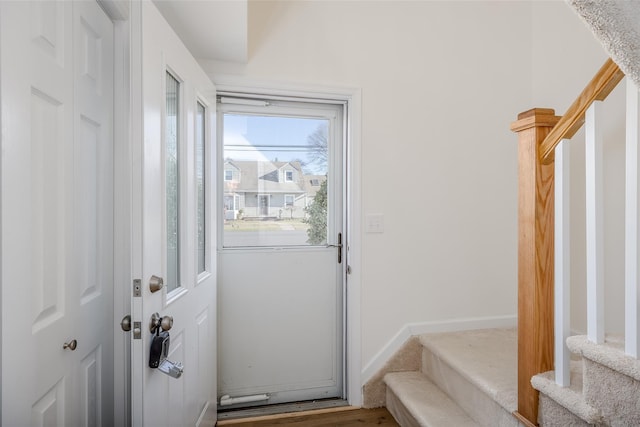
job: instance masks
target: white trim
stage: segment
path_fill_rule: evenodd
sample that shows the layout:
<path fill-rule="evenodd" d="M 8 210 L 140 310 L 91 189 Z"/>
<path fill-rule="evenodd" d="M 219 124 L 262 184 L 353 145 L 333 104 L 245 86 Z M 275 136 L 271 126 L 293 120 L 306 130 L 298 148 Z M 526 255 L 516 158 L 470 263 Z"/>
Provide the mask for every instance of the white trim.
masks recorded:
<path fill-rule="evenodd" d="M 210 201 L 207 196 L 207 192 L 210 164 L 207 157 L 210 151 L 210 134 L 208 133 L 210 109 L 211 107 L 204 96 L 195 90 L 195 108 L 193 116 L 194 142 L 193 158 L 194 170 L 193 178 L 194 184 L 193 192 L 195 209 L 196 213 L 195 218 L 194 240 L 197 254 L 195 262 L 195 266 L 196 286 L 209 276 L 211 268 L 209 258 L 210 253 L 207 247 L 211 234 L 210 230 L 211 226 L 207 221 L 208 215 L 211 211 L 209 205 Z M 199 243 L 200 238 L 199 234 L 198 211 L 200 203 L 197 186 L 197 152 L 200 142 L 203 142 L 203 171 L 204 221 L 204 271 L 200 272 L 199 267 L 200 250 Z M 199 141 L 197 137 L 199 132 L 198 123 L 199 107 L 203 108 L 203 141 Z"/>
<path fill-rule="evenodd" d="M 357 88 L 341 88 L 312 85 L 262 81 L 231 76 L 210 76 L 217 88 L 217 93 L 222 94 L 231 92 L 257 95 L 291 97 L 312 99 L 315 103 L 320 99 L 345 103 L 348 149 L 346 161 L 348 170 L 347 179 L 347 190 L 348 201 L 346 223 L 346 234 L 348 245 L 346 257 L 351 273 L 347 275 L 345 282 L 346 312 L 346 339 L 345 343 L 346 367 L 345 377 L 346 397 L 350 405 L 361 406 L 363 401 L 361 374 L 361 250 L 361 126 L 361 90 Z"/>
<path fill-rule="evenodd" d="M 114 146 L 114 261 L 113 302 L 114 324 L 118 323 L 124 316 L 131 313 L 131 287 L 132 282 L 131 233 L 132 220 L 131 209 L 131 189 L 130 100 L 130 31 L 128 21 L 114 21 Z M 126 427 L 131 426 L 131 334 L 123 332 L 116 326 L 114 333 L 114 358 L 113 362 L 114 372 L 114 419 L 114 424 Z"/>
<path fill-rule="evenodd" d="M 310 99 L 317 104 L 322 99 L 332 102 L 338 101 L 347 102 L 352 102 L 356 97 L 361 98 L 361 90 L 357 88 L 341 87 L 335 87 L 313 84 L 301 84 L 253 79 L 227 75 L 209 75 L 216 86 L 218 95 L 224 95 L 228 93 L 249 95 L 254 99 L 260 96 L 272 98 L 277 97 L 299 101 Z"/>
<path fill-rule="evenodd" d="M 361 184 L 362 180 L 361 149 L 361 124 L 362 96 L 360 88 L 344 92 L 348 95 L 345 101 L 345 124 L 348 144 L 345 159 L 347 165 L 345 205 L 347 211 L 346 222 L 346 260 L 348 264 L 347 273 L 345 280 L 346 320 L 345 352 L 346 356 L 345 367 L 346 396 L 349 403 L 354 406 L 361 406 L 363 402 L 363 385 L 361 371 L 362 364 L 361 321 L 361 303 L 362 263 L 361 259 L 362 243 L 362 230 L 361 226 L 362 210 L 362 199 Z"/>
<path fill-rule="evenodd" d="M 97 0 L 97 2 L 112 22 L 114 31 L 113 50 L 114 54 L 113 115 L 113 223 L 114 227 L 113 244 L 113 318 L 115 326 L 126 314 L 131 313 L 131 221 L 131 173 L 130 124 L 131 78 L 130 57 L 131 47 L 130 16 L 128 2 L 121 0 Z M 131 335 L 122 331 L 116 326 L 113 335 L 113 424 L 125 427 L 131 426 Z"/>
<path fill-rule="evenodd" d="M 363 384 L 370 380 L 384 365 L 404 344 L 407 340 L 413 336 L 430 333 L 436 333 L 495 328 L 515 328 L 517 325 L 517 315 L 506 315 L 500 316 L 476 318 L 465 318 L 427 322 L 406 324 L 402 328 L 367 364 L 362 371 L 362 378 Z"/>
<path fill-rule="evenodd" d="M 142 22 L 142 2 L 131 2 L 130 19 L 129 23 L 130 39 L 130 106 L 129 149 L 131 173 L 130 179 L 131 191 L 130 205 L 131 221 L 131 276 L 129 284 L 135 279 L 142 279 L 143 209 L 143 191 L 144 127 L 143 87 Z M 131 346 L 130 358 L 131 362 L 131 403 L 130 410 L 131 426 L 143 426 L 143 398 L 144 368 L 139 368 L 146 366 L 144 358 L 145 352 L 142 347 L 142 339 L 130 340 Z M 142 317 L 142 298 L 131 298 L 131 312 L 132 320 L 140 321 Z M 135 356 L 140 357 L 134 361 Z"/>

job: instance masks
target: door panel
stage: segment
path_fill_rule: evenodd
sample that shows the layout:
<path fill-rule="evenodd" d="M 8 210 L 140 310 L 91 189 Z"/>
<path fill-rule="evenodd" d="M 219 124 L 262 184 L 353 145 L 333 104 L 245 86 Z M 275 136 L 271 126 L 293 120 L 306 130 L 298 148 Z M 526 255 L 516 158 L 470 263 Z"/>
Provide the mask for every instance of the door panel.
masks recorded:
<path fill-rule="evenodd" d="M 315 248 L 306 250 L 260 251 L 228 251 L 221 254 L 221 286 L 219 314 L 221 324 L 220 341 L 225 348 L 220 353 L 220 391 L 233 397 L 264 393 L 272 394 L 268 403 L 274 403 L 342 396 L 340 354 L 341 318 L 340 314 L 341 288 L 338 284 L 336 268 L 326 268 L 336 264 L 335 248 Z"/>
<path fill-rule="evenodd" d="M 219 254 L 220 280 L 219 301 L 219 371 L 218 396 L 222 398 L 219 409 L 319 399 L 343 397 L 343 292 L 344 264 L 339 259 L 343 219 L 343 108 L 338 104 L 278 99 L 252 100 L 225 94 L 219 105 L 219 137 L 222 141 L 223 160 L 218 178 L 224 197 L 220 197 L 220 210 L 228 213 L 219 225 L 222 232 Z"/>
<path fill-rule="evenodd" d="M 142 281 L 141 297 L 132 299 L 132 319 L 142 323 L 141 339 L 132 341 L 133 415 L 134 424 L 142 426 L 194 426 L 201 422 L 210 404 L 215 398 L 215 336 L 216 264 L 212 256 L 211 243 L 215 236 L 213 210 L 209 208 L 214 186 L 199 186 L 213 163 L 213 153 L 209 144 L 214 123 L 215 87 L 151 2 L 133 2 L 132 19 L 142 25 L 142 51 L 141 66 L 143 81 L 141 104 L 143 115 L 141 138 L 134 138 L 135 150 L 140 150 L 140 164 L 133 167 L 134 175 L 140 178 L 139 186 L 134 183 L 134 200 L 142 223 L 134 227 L 134 248 L 140 248 L 134 255 L 133 270 Z M 148 366 L 153 335 L 148 326 L 153 313 L 173 317 L 167 360 L 183 363 L 184 372 L 178 379 Z M 152 275 L 165 278 L 164 287 L 153 293 L 148 285 Z"/>
<path fill-rule="evenodd" d="M 4 319 L 2 331 L 2 425 L 92 426 L 111 425 L 113 418 L 113 227 L 113 166 L 113 24 L 95 2 L 0 2 L 0 32 L 2 115 L 2 310 Z M 63 348 L 73 341 L 78 345 Z"/>

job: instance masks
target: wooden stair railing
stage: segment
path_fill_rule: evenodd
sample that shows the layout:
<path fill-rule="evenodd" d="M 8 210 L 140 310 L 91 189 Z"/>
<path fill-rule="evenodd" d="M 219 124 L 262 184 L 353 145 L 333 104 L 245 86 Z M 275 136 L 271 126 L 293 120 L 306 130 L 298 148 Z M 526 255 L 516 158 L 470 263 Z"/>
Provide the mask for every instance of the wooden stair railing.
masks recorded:
<path fill-rule="evenodd" d="M 609 58 L 577 98 L 557 124 L 543 141 L 540 148 L 540 155 L 543 162 L 546 163 L 553 161 L 553 156 L 554 150 L 562 139 L 571 139 L 574 135 L 583 125 L 586 111 L 595 100 L 603 101 L 625 76 L 621 69 Z"/>
<path fill-rule="evenodd" d="M 513 415 L 525 425 L 536 426 L 538 417 L 538 393 L 531 385 L 530 380 L 534 375 L 554 369 L 554 150 L 561 140 L 571 138 L 584 123 L 585 112 L 595 100 L 604 100 L 625 75 L 610 58 L 582 92 L 562 117 L 556 116 L 554 110 L 537 108 L 518 114 L 518 120 L 511 125 L 511 130 L 518 133 L 519 190 L 518 201 L 518 348 L 518 410 Z"/>

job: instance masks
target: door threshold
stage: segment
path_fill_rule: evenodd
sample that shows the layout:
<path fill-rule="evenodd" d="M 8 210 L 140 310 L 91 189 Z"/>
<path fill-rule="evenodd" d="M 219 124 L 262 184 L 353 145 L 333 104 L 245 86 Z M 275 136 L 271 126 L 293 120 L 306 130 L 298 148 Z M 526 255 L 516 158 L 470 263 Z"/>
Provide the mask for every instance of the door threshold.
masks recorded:
<path fill-rule="evenodd" d="M 218 425 L 226 425 L 220 423 L 221 421 L 242 419 L 243 421 L 247 421 L 247 418 L 261 418 L 273 416 L 280 416 L 284 417 L 288 414 L 296 414 L 302 412 L 332 409 L 339 410 L 343 410 L 352 409 L 346 400 L 342 399 L 323 399 L 310 401 L 269 405 L 254 407 L 250 408 L 236 409 L 218 411 Z"/>

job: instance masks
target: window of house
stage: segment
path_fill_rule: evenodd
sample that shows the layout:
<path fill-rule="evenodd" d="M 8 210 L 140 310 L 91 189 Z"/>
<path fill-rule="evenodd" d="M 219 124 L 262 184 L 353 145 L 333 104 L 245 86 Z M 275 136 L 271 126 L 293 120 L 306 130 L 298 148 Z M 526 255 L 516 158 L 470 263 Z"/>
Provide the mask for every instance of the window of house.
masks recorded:
<path fill-rule="evenodd" d="M 233 179 L 233 171 L 231 170 L 225 170 L 224 173 L 224 180 L 227 181 L 232 181 Z"/>
<path fill-rule="evenodd" d="M 285 171 L 285 182 L 293 182 L 293 171 Z"/>
<path fill-rule="evenodd" d="M 293 207 L 294 203 L 294 195 L 285 195 L 284 198 L 284 206 L 285 208 L 289 207 Z"/>
<path fill-rule="evenodd" d="M 311 179 L 310 182 L 311 186 L 319 186 L 320 184 L 319 180 L 317 179 Z"/>

